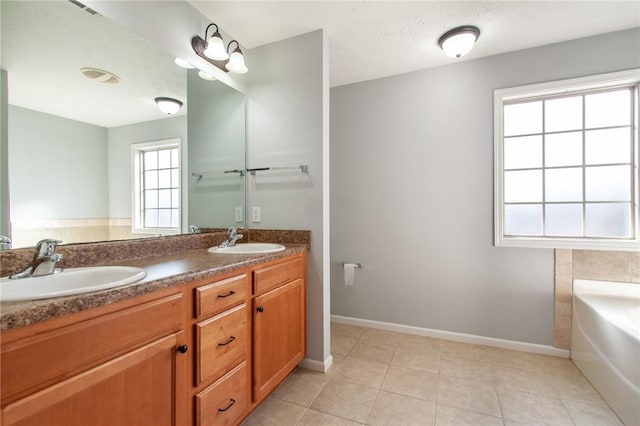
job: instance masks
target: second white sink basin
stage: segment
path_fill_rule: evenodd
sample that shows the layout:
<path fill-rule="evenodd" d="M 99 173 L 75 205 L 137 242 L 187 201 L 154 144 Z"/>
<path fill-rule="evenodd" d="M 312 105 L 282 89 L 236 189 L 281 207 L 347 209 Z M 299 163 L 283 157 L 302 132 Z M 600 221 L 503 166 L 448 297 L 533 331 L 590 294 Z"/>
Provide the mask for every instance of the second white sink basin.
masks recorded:
<path fill-rule="evenodd" d="M 208 251 L 213 253 L 228 254 L 260 254 L 280 252 L 285 250 L 285 246 L 280 244 L 268 243 L 244 243 L 229 247 L 222 248 L 217 246 L 209 248 Z"/>
<path fill-rule="evenodd" d="M 56 274 L 18 279 L 0 278 L 0 302 L 42 299 L 72 295 L 108 289 L 136 282 L 146 278 L 146 272 L 142 268 L 122 266 L 101 266 L 97 267 L 75 268 L 65 269 L 61 272 Z"/>

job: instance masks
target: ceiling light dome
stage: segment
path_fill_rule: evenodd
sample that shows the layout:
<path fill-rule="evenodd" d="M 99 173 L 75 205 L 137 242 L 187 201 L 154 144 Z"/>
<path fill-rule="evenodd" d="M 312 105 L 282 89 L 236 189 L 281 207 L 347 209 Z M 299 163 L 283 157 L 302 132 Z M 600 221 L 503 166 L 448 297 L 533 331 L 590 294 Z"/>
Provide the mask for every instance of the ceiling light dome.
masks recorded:
<path fill-rule="evenodd" d="M 179 111 L 183 104 L 182 102 L 178 100 L 173 98 L 163 97 L 156 97 L 155 101 L 159 109 L 164 113 L 169 115 L 173 115 Z"/>
<path fill-rule="evenodd" d="M 448 31 L 439 38 L 438 43 L 446 55 L 452 58 L 459 58 L 470 52 L 480 35 L 480 30 L 474 26 L 461 26 Z"/>

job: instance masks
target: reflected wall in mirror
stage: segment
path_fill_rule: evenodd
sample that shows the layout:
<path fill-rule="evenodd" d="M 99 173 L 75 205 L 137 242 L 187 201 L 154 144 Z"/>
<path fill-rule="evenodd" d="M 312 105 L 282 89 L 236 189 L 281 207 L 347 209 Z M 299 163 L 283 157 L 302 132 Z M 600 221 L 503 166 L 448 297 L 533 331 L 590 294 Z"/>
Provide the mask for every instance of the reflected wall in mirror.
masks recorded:
<path fill-rule="evenodd" d="M 15 248 L 34 245 L 41 238 L 56 238 L 68 243 L 144 237 L 157 234 L 132 234 L 131 229 L 132 210 L 131 143 L 180 138 L 184 150 L 198 152 L 197 142 L 187 141 L 187 71 L 175 65 L 173 56 L 118 24 L 67 1 L 24 2 L 3 0 L 0 5 L 2 20 L 2 69 L 8 73 L 8 104 L 0 107 L 8 109 L 9 159 L 8 171 L 10 190 L 9 202 L 3 201 L 0 208 L 9 209 L 11 234 Z M 167 117 L 155 106 L 154 97 L 173 97 L 186 104 L 175 116 Z M 89 80 L 80 72 L 85 66 L 109 71 L 119 78 L 119 83 L 106 83 Z M 210 203 L 201 203 L 192 209 L 203 218 L 216 216 L 227 196 Z M 190 224 L 209 226 L 204 222 L 187 223 L 187 185 L 182 184 L 182 231 Z M 181 156 L 181 182 L 187 183 L 191 174 L 186 155 Z M 244 122 L 241 127 L 241 137 L 233 138 L 244 154 Z M 225 223 L 215 222 L 217 227 L 236 225 L 233 217 Z M 239 205 L 234 198 L 232 210 Z M 241 168 L 245 168 L 243 153 Z M 241 198 L 244 210 L 244 191 Z"/>
<path fill-rule="evenodd" d="M 188 120 L 189 148 L 188 154 L 189 172 L 189 184 L 188 223 L 203 228 L 223 228 L 231 226 L 244 227 L 245 183 L 245 113 L 246 107 L 245 96 L 221 82 L 204 80 L 198 76 L 197 70 L 188 70 L 188 95 L 190 108 Z"/>

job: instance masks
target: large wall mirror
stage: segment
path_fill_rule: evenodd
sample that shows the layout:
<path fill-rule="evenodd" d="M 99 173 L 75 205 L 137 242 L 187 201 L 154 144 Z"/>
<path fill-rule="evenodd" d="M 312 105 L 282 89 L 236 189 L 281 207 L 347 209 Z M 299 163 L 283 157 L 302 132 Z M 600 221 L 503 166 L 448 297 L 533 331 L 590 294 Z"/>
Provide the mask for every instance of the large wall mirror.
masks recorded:
<path fill-rule="evenodd" d="M 245 167 L 245 96 L 220 82 L 200 79 L 196 70 L 186 70 L 175 65 L 173 56 L 120 25 L 78 4 L 67 1 L 4 1 L 0 3 L 2 23 L 2 69 L 6 71 L 8 86 L 8 121 L 9 202 L 0 207 L 9 210 L 13 248 L 32 246 L 41 238 L 56 238 L 68 243 L 140 238 L 165 232 L 135 233 L 132 229 L 136 193 L 133 189 L 132 144 L 180 139 L 179 191 L 174 177 L 166 189 L 173 190 L 168 202 L 178 203 L 181 209 L 178 232 L 187 232 L 189 224 L 210 229 L 244 225 L 245 192 L 242 171 Z M 184 104 L 181 110 L 170 116 L 160 112 L 154 100 L 157 96 L 180 99 Z M 157 209 L 165 208 L 161 193 Z M 92 68 L 110 73 L 89 70 L 81 73 L 83 68 Z"/>

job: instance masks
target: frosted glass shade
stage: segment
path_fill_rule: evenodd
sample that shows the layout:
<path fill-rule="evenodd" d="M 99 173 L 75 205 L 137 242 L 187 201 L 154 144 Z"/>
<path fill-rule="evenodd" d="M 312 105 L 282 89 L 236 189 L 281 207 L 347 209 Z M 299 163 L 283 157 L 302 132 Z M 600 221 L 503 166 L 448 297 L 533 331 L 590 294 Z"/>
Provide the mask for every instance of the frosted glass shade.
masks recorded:
<path fill-rule="evenodd" d="M 174 114 L 179 111 L 182 105 L 182 102 L 176 99 L 163 97 L 159 97 L 154 99 L 159 109 L 164 113 L 170 115 Z"/>
<path fill-rule="evenodd" d="M 478 28 L 471 26 L 465 26 L 463 27 L 459 27 L 449 31 L 440 38 L 438 43 L 446 55 L 452 58 L 459 58 L 470 52 L 479 36 L 480 32 Z"/>
<path fill-rule="evenodd" d="M 242 53 L 238 48 L 230 55 L 229 61 L 226 65 L 226 67 L 230 72 L 242 74 L 247 72 L 248 70 L 244 62 L 244 58 Z"/>
<path fill-rule="evenodd" d="M 224 43 L 221 36 L 219 32 L 214 32 L 211 36 L 207 42 L 207 46 L 203 53 L 206 56 L 211 59 L 220 61 L 227 60 L 229 56 L 225 48 Z"/>

